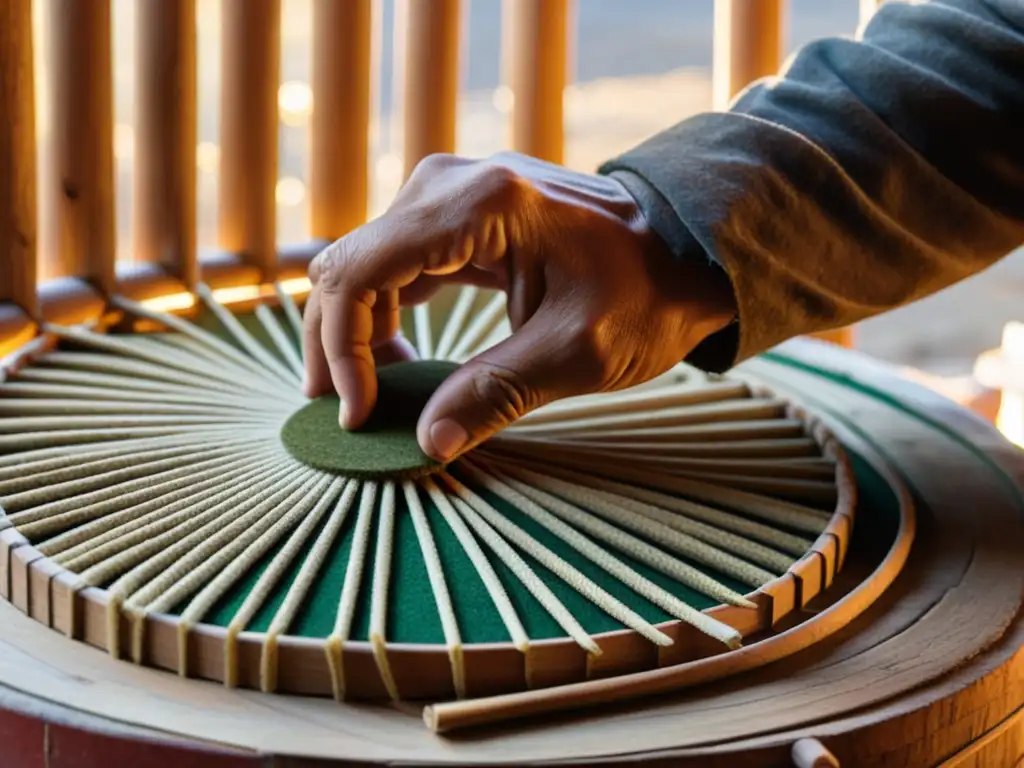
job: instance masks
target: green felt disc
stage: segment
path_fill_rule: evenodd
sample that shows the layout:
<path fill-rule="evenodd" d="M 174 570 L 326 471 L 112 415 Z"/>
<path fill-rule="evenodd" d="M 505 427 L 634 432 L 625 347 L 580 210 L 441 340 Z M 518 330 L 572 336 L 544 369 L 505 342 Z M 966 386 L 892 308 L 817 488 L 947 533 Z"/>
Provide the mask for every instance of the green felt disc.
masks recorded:
<path fill-rule="evenodd" d="M 291 416 L 282 429 L 281 438 L 286 448 L 297 460 L 318 469 L 340 475 L 367 479 L 384 478 L 406 478 L 427 474 L 440 466 L 420 449 L 416 435 L 416 425 L 421 412 L 435 390 L 459 366 L 454 363 L 431 360 L 391 364 L 378 370 L 378 401 L 370 419 L 357 430 L 344 430 L 338 424 L 339 402 L 338 396 L 326 396 L 314 400 Z"/>

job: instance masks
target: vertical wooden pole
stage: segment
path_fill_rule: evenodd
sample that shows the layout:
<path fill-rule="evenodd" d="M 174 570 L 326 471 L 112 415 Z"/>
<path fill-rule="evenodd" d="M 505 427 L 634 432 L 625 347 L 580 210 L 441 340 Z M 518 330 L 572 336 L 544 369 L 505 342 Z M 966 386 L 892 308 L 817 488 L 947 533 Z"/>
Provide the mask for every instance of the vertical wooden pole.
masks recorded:
<path fill-rule="evenodd" d="M 31 0 L 7 0 L 0 4 L 0 302 L 13 302 L 32 317 L 36 314 L 36 259 L 37 235 L 36 150 Z"/>
<path fill-rule="evenodd" d="M 755 80 L 775 74 L 780 67 L 784 4 L 784 0 L 715 0 L 714 14 L 713 69 L 713 89 L 715 109 L 725 109 L 734 96 Z"/>
<path fill-rule="evenodd" d="M 859 0 L 859 24 L 862 28 L 870 19 L 881 4 L 883 0 Z"/>
<path fill-rule="evenodd" d="M 406 0 L 406 52 L 403 81 L 404 173 L 407 178 L 419 161 L 431 153 L 454 153 L 456 134 L 456 104 L 459 80 L 460 42 L 460 0 Z"/>
<path fill-rule="evenodd" d="M 724 111 L 735 96 L 755 80 L 776 74 L 781 64 L 783 19 L 785 10 L 784 0 L 715 0 L 713 80 L 714 107 Z M 848 347 L 853 345 L 852 328 L 841 328 L 814 335 L 819 338 Z"/>
<path fill-rule="evenodd" d="M 135 135 L 133 207 L 133 249 L 136 260 L 159 264 L 191 288 L 198 278 L 196 251 L 196 160 L 197 122 L 196 15 L 195 0 L 136 0 L 136 34 Z"/>
<path fill-rule="evenodd" d="M 564 162 L 564 126 L 563 103 L 568 74 L 569 20 L 569 0 L 504 0 L 505 78 L 513 94 L 511 145 L 513 150 L 555 163 Z"/>
<path fill-rule="evenodd" d="M 273 279 L 277 267 L 275 198 L 278 167 L 278 119 L 277 96 L 280 72 L 280 0 L 222 0 L 222 73 L 219 202 L 219 241 L 222 249 L 241 255 L 245 262 L 260 269 L 264 280 Z"/>
<path fill-rule="evenodd" d="M 373 0 L 314 0 L 313 13 L 314 22 L 312 87 L 314 96 L 311 120 L 310 187 L 311 234 L 314 239 L 334 240 L 364 222 L 367 214 L 369 134 L 371 87 L 371 53 Z"/>
<path fill-rule="evenodd" d="M 47 272 L 54 277 L 77 277 L 86 280 L 103 293 L 110 293 L 115 287 L 116 233 L 115 222 L 115 176 L 113 150 L 113 93 L 110 0 L 49 0 L 49 41 L 52 136 L 48 149 L 50 157 L 43 167 L 50 176 L 43 185 L 45 191 L 44 204 L 51 208 L 48 218 L 55 225 L 54 250 L 47 254 Z"/>

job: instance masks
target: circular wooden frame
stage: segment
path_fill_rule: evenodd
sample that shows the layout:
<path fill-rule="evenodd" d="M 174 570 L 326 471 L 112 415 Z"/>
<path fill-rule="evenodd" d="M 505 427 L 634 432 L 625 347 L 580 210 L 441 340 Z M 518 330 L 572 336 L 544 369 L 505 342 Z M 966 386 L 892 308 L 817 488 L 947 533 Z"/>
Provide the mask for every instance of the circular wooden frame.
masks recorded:
<path fill-rule="evenodd" d="M 904 476 L 918 499 L 918 533 L 906 564 L 887 590 L 853 619 L 846 615 L 852 601 L 866 600 L 855 590 L 866 563 L 857 540 L 841 579 L 827 597 L 845 595 L 816 614 L 834 625 L 812 646 L 778 663 L 692 691 L 515 722 L 451 736 L 433 736 L 421 727 L 418 709 L 340 705 L 315 699 L 268 698 L 126 665 L 53 634 L 8 606 L 0 606 L 0 703 L 17 709 L 21 732 L 39 734 L 29 748 L 42 751 L 44 725 L 50 751 L 77 747 L 78 754 L 119 755 L 126 760 L 161 759 L 199 764 L 265 765 L 266 755 L 324 758 L 341 763 L 466 764 L 523 762 L 591 765 L 596 762 L 723 766 L 785 764 L 797 740 L 816 736 L 846 765 L 934 765 L 963 755 L 986 765 L 1012 765 L 1019 755 L 1013 722 L 1024 701 L 1024 625 L 1019 614 L 1024 580 L 1018 555 L 1024 545 L 1024 510 L 1018 490 L 1024 482 L 1024 459 L 988 425 L 929 391 L 900 380 L 882 366 L 818 343 L 803 341 L 785 346 L 786 357 L 745 365 L 744 370 L 819 405 L 839 438 L 893 482 Z"/>
<path fill-rule="evenodd" d="M 263 632 L 229 633 L 226 628 L 200 623 L 184 629 L 177 616 L 155 613 L 136 619 L 121 613 L 116 642 L 112 642 L 108 593 L 101 589 L 76 587 L 77 576 L 47 558 L 6 520 L 0 508 L 0 595 L 36 620 L 70 637 L 128 657 L 134 635 L 141 633 L 142 643 L 136 662 L 186 676 L 280 693 L 329 697 L 337 689 L 325 640 L 285 635 L 269 640 Z M 525 655 L 510 642 L 465 644 L 462 651 L 466 694 L 470 699 L 544 688 L 686 664 L 705 680 L 721 673 L 723 652 L 732 659 L 725 666 L 733 672 L 748 669 L 778 658 L 757 652 L 732 653 L 691 625 L 675 620 L 655 625 L 675 641 L 671 647 L 658 647 L 632 629 L 593 634 L 604 654 L 593 657 L 569 637 L 532 641 Z M 843 563 L 853 527 L 856 487 L 848 459 L 824 422 L 791 403 L 783 417 L 801 422 L 824 456 L 834 459 L 835 510 L 828 525 L 805 554 L 782 575 L 746 597 L 757 605 L 755 610 L 722 604 L 704 612 L 737 630 L 744 639 L 758 639 L 801 610 L 834 582 Z M 402 701 L 442 700 L 455 698 L 452 664 L 446 645 L 387 642 L 387 667 Z M 371 642 L 347 640 L 339 651 L 346 699 L 358 701 L 386 700 L 390 694 Z M 749 489 L 821 502 L 816 486 L 785 478 L 729 476 L 735 490 Z M 16 371 L 55 346 L 56 338 L 45 334 L 10 359 L 5 370 Z M 810 644 L 819 631 L 813 622 L 804 622 L 792 631 L 806 638 L 785 646 L 794 649 Z M 751 384 L 750 397 L 772 399 L 775 393 L 762 384 Z"/>

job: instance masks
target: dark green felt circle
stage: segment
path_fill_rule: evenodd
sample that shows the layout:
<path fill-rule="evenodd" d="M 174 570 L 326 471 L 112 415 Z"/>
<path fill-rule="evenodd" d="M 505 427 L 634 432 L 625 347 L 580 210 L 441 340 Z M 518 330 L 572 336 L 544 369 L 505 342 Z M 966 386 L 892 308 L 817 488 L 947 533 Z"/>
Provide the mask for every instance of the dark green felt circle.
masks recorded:
<path fill-rule="evenodd" d="M 438 469 L 440 465 L 421 451 L 416 436 L 417 421 L 426 403 L 439 386 L 459 365 L 445 361 L 414 361 L 394 364 L 378 369 L 378 401 L 370 419 L 356 431 L 344 430 L 338 424 L 339 402 L 338 396 L 325 396 L 312 401 L 289 418 L 280 432 L 285 447 L 294 458 L 312 467 L 339 475 L 368 479 L 416 477 Z"/>

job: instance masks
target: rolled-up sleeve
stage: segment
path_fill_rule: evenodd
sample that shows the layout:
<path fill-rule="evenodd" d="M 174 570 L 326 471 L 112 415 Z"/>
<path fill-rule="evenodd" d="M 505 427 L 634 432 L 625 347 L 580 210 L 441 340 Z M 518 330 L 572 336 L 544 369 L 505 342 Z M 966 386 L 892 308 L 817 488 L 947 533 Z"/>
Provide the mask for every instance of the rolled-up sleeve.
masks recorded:
<path fill-rule="evenodd" d="M 700 259 L 728 273 L 736 300 L 738 323 L 701 344 L 690 362 L 720 371 L 794 336 L 843 326 L 926 296 L 987 267 L 1024 242 L 1024 2 L 1020 0 L 937 0 L 921 3 L 885 3 L 858 39 L 825 38 L 799 50 L 778 77 L 758 82 L 741 94 L 727 112 L 695 115 L 603 165 L 599 172 L 617 176 L 635 194 L 653 227 L 681 259 Z"/>

